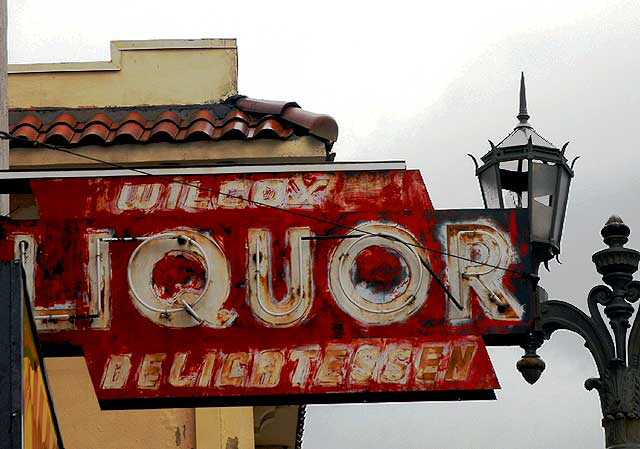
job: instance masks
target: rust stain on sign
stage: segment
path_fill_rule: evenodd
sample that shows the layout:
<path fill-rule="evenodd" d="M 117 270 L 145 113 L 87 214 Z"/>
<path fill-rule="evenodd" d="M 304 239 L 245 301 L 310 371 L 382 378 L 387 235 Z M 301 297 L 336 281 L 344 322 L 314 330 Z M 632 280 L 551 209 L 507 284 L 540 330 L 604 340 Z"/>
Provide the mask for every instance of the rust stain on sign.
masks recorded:
<path fill-rule="evenodd" d="M 3 222 L 0 255 L 6 259 L 21 257 L 43 344 L 51 350 L 62 345 L 75 345 L 83 349 L 99 401 L 111 407 L 142 400 L 180 407 L 188 398 L 229 403 L 249 402 L 264 398 L 276 402 L 348 401 L 353 393 L 360 400 L 375 400 L 391 393 L 490 391 L 499 387 L 482 339 L 488 336 L 495 342 L 526 332 L 530 323 L 531 281 L 515 272 L 529 270 L 527 216 L 516 210 L 435 211 L 418 171 L 381 170 L 370 172 L 293 173 L 196 175 L 172 178 L 128 177 L 47 179 L 31 180 L 41 219 L 29 222 Z M 432 274 L 439 276 L 463 308 L 454 306 Z"/>

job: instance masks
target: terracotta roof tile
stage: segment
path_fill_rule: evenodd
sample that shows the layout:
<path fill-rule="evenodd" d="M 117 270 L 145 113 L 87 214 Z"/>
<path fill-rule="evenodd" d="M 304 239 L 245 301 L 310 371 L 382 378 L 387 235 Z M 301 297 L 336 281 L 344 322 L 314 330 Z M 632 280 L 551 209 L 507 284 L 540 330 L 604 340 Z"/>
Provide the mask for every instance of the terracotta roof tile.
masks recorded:
<path fill-rule="evenodd" d="M 76 142 L 75 137 L 72 142 L 74 144 L 82 144 L 86 145 L 97 144 L 102 144 L 106 143 L 108 136 L 109 138 L 110 131 L 109 127 L 104 124 L 100 122 L 95 122 L 85 128 L 79 136 Z"/>
<path fill-rule="evenodd" d="M 175 126 L 180 126 L 181 122 L 181 119 L 179 115 L 172 111 L 164 111 L 157 115 L 156 122 L 167 121 L 173 122 Z"/>
<path fill-rule="evenodd" d="M 32 114 L 27 114 L 29 115 L 24 116 L 21 120 L 14 125 L 11 130 L 13 133 L 18 128 L 24 125 L 29 126 L 38 131 L 43 125 L 42 121 Z"/>
<path fill-rule="evenodd" d="M 50 127 L 50 130 L 53 126 L 58 125 L 66 125 L 69 127 L 73 129 L 76 125 L 78 121 L 77 120 L 74 116 L 68 113 L 62 113 L 54 120 Z"/>
<path fill-rule="evenodd" d="M 123 119 L 122 119 L 120 123 L 124 124 L 128 122 L 134 122 L 145 128 L 147 121 L 144 116 L 143 116 L 139 113 L 135 111 L 132 111 L 125 115 Z"/>
<path fill-rule="evenodd" d="M 171 122 L 169 118 L 156 124 L 151 130 L 149 140 L 150 142 L 167 141 L 174 141 L 180 129 L 173 120 Z"/>
<path fill-rule="evenodd" d="M 243 112 L 240 110 L 234 110 L 226 116 L 222 122 L 224 124 L 225 124 L 232 120 L 239 120 L 243 121 L 248 124 L 250 121 L 249 117 Z"/>
<path fill-rule="evenodd" d="M 229 120 L 222 128 L 221 131 L 221 138 L 228 139 L 246 139 L 247 135 L 248 135 L 249 125 L 245 122 L 239 119 Z"/>
<path fill-rule="evenodd" d="M 106 115 L 102 113 L 99 113 L 92 116 L 89 121 L 86 122 L 86 125 L 90 125 L 94 123 L 100 123 L 110 129 L 113 124 L 113 120 L 112 120 Z"/>
<path fill-rule="evenodd" d="M 47 133 L 44 138 L 44 142 L 56 145 L 66 145 L 70 144 L 75 132 L 74 127 L 69 125 L 66 123 L 62 123 L 58 124 L 54 124 Z"/>
<path fill-rule="evenodd" d="M 87 109 L 18 109 L 10 111 L 11 132 L 34 142 L 46 142 L 65 146 L 110 145 L 133 143 L 141 144 L 162 141 L 178 143 L 196 140 L 218 140 L 289 139 L 297 136 L 312 135 L 324 141 L 328 152 L 337 138 L 338 130 L 335 120 L 326 115 L 315 114 L 301 109 L 297 103 L 250 99 L 236 95 L 221 103 L 212 104 L 177 106 L 151 106 Z M 16 140 L 11 142 L 11 147 L 26 147 L 30 144 Z"/>
<path fill-rule="evenodd" d="M 22 137 L 27 139 L 31 141 L 36 141 L 40 134 L 37 128 L 25 124 L 21 124 L 14 127 L 11 132 L 16 136 Z"/>
<path fill-rule="evenodd" d="M 145 129 L 141 124 L 135 121 L 127 121 L 117 129 L 114 137 L 113 142 L 126 143 L 135 143 L 140 141 Z"/>
<path fill-rule="evenodd" d="M 285 109 L 291 107 L 300 108 L 298 104 L 294 102 L 289 102 L 265 100 L 251 99 L 246 97 L 242 97 L 236 102 L 236 106 L 248 112 L 252 112 L 266 114 L 281 115 Z"/>
<path fill-rule="evenodd" d="M 261 121 L 256 127 L 252 128 L 252 133 L 250 138 L 276 138 L 282 136 L 288 132 L 289 134 L 293 133 L 293 129 L 285 129 L 282 123 L 272 118 L 268 118 Z"/>
<path fill-rule="evenodd" d="M 243 97 L 238 97 L 235 101 L 235 105 L 240 109 L 249 112 L 254 112 L 275 114 L 291 123 L 307 130 L 309 134 L 322 138 L 331 144 L 337 140 L 338 134 L 338 129 L 337 124 L 333 118 L 327 115 L 323 115 L 314 113 L 301 109 L 297 103 L 293 102 L 278 102 L 266 100 L 260 100 Z"/>
<path fill-rule="evenodd" d="M 309 133 L 334 142 L 337 138 L 338 131 L 337 124 L 334 119 L 327 115 L 321 115 L 306 111 L 299 108 L 287 108 L 282 115 L 284 119 L 309 130 Z"/>
<path fill-rule="evenodd" d="M 216 119 L 215 115 L 209 110 L 198 110 L 192 114 L 188 120 L 190 125 L 196 121 L 199 120 L 205 120 L 211 123 L 211 124 L 215 123 Z"/>
<path fill-rule="evenodd" d="M 211 139 L 213 135 L 215 129 L 213 124 L 209 120 L 203 119 L 199 119 L 197 120 L 193 120 L 189 126 L 185 135 L 185 139 L 190 140 L 202 140 Z"/>

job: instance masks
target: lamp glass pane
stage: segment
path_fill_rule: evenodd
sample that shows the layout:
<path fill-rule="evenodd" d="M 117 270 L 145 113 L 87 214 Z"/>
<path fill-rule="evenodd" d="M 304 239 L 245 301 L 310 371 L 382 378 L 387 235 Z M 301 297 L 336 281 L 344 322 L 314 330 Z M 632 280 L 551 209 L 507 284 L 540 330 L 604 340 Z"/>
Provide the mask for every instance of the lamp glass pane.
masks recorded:
<path fill-rule="evenodd" d="M 532 201 L 530 210 L 532 215 L 531 220 L 531 235 L 533 240 L 547 242 L 550 240 L 551 224 L 553 216 L 553 209 L 551 206 L 547 206 L 537 201 Z"/>
<path fill-rule="evenodd" d="M 503 189 L 502 193 L 504 202 L 505 208 L 527 208 L 527 192 L 523 192 L 521 193 Z"/>
<path fill-rule="evenodd" d="M 556 189 L 556 184 L 558 180 L 558 171 L 559 167 L 554 164 L 549 164 L 532 161 L 531 164 L 531 215 L 532 236 L 534 240 L 543 241 L 550 241 L 552 237 L 553 215 L 554 210 L 557 206 Z"/>
<path fill-rule="evenodd" d="M 558 167 L 559 172 L 558 180 L 559 186 L 556 204 L 557 212 L 553 225 L 553 229 L 551 237 L 554 242 L 559 246 L 564 222 L 571 178 L 569 174 L 565 169 Z"/>
<path fill-rule="evenodd" d="M 556 190 L 557 174 L 558 167 L 555 165 L 548 164 L 532 161 L 531 165 L 532 171 L 532 198 L 544 204 L 551 205 L 552 201 L 546 198 L 546 197 L 554 195 Z"/>
<path fill-rule="evenodd" d="M 515 160 L 500 162 L 500 181 L 505 208 L 524 208 L 528 207 L 528 175 L 527 171 L 528 165 L 528 160 L 524 159 L 519 159 Z"/>
<path fill-rule="evenodd" d="M 491 166 L 480 174 L 479 178 L 484 198 L 486 208 L 501 208 L 500 199 L 500 191 L 498 181 L 496 166 Z"/>

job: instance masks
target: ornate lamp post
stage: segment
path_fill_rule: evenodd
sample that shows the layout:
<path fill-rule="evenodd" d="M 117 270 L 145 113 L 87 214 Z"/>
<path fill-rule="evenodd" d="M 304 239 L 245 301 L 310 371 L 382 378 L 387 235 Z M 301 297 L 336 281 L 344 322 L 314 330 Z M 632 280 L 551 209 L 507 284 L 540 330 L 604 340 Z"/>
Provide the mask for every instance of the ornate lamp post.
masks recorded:
<path fill-rule="evenodd" d="M 530 384 L 536 382 L 544 369 L 544 363 L 536 353 L 537 348 L 557 330 L 562 329 L 573 331 L 585 338 L 585 345 L 596 361 L 599 377 L 585 380 L 585 388 L 599 391 L 607 449 L 640 449 L 640 320 L 636 319 L 628 336 L 629 320 L 634 311 L 632 304 L 640 298 L 640 282 L 633 280 L 633 275 L 638 269 L 640 252 L 624 247 L 631 230 L 616 216 L 612 216 L 600 232 L 608 248 L 595 252 L 592 259 L 605 284 L 593 287 L 587 297 L 589 315 L 567 302 L 555 300 L 546 301 L 546 293 L 538 287 L 539 309 L 535 327 L 524 346 L 525 353 L 516 366 Z M 613 339 L 605 324 L 598 305 L 604 306 L 604 314 L 609 319 Z"/>
<path fill-rule="evenodd" d="M 640 252 L 625 247 L 630 231 L 619 216 L 611 216 L 601 231 L 604 242 L 608 247 L 595 253 L 592 259 L 605 284 L 593 287 L 587 297 L 588 314 L 567 302 L 547 299 L 547 293 L 536 285 L 536 307 L 533 326 L 522 345 L 525 353 L 516 366 L 528 383 L 536 383 L 546 366 L 535 351 L 558 329 L 574 331 L 585 339 L 585 345 L 596 361 L 599 377 L 585 380 L 587 390 L 597 389 L 600 397 L 607 449 L 640 449 L 640 320 L 636 319 L 631 327 L 629 321 L 634 311 L 632 304 L 640 298 L 640 282 L 633 280 L 633 275 L 638 269 Z M 482 158 L 484 165 L 476 169 L 486 207 L 527 207 L 530 213 L 532 252 L 538 263 L 545 263 L 560 251 L 560 240 L 572 171 L 564 157 L 564 148 L 560 151 L 535 132 L 528 123 L 523 76 L 521 82 L 519 123 L 511 134 L 496 146 L 491 143 L 491 151 Z M 600 306 L 609 322 L 610 333 L 603 318 Z"/>

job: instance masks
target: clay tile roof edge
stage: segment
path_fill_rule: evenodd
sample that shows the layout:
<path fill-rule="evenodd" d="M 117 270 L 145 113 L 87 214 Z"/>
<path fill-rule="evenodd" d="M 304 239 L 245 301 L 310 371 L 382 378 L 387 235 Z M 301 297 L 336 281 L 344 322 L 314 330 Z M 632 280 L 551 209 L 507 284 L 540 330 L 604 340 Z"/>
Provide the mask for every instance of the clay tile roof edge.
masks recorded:
<path fill-rule="evenodd" d="M 243 111 L 279 115 L 286 120 L 294 124 L 307 129 L 309 133 L 332 143 L 336 141 L 338 136 L 338 126 L 336 121 L 330 115 L 318 114 L 301 109 L 297 103 L 293 102 L 279 102 L 275 101 L 254 99 L 237 95 L 239 96 L 230 97 L 227 101 Z"/>
<path fill-rule="evenodd" d="M 317 136 L 330 142 L 336 142 L 338 135 L 338 127 L 336 121 L 331 117 L 327 115 L 318 114 L 303 110 L 299 108 L 288 108 L 282 116 L 285 120 L 308 129 L 310 134 Z"/>
<path fill-rule="evenodd" d="M 244 111 L 265 114 L 282 115 L 287 108 L 292 107 L 301 108 L 296 102 L 290 102 L 266 100 L 254 99 L 246 97 L 241 97 L 235 100 L 235 106 Z"/>
<path fill-rule="evenodd" d="M 64 141 L 71 145 L 82 145 L 86 142 L 94 142 L 94 138 L 86 140 L 89 135 L 104 138 L 106 144 L 118 144 L 123 139 L 143 143 L 161 130 L 177 141 L 183 141 L 195 133 L 203 133 L 213 140 L 223 138 L 245 139 L 278 137 L 286 139 L 294 135 L 312 135 L 324 141 L 329 152 L 338 135 L 338 127 L 334 119 L 327 115 L 317 114 L 304 110 L 295 102 L 260 100 L 235 95 L 221 103 L 202 105 L 111 108 L 84 110 L 77 109 L 15 110 L 10 111 L 16 121 L 12 128 L 12 132 L 20 131 L 34 141 L 43 142 L 49 139 Z"/>

